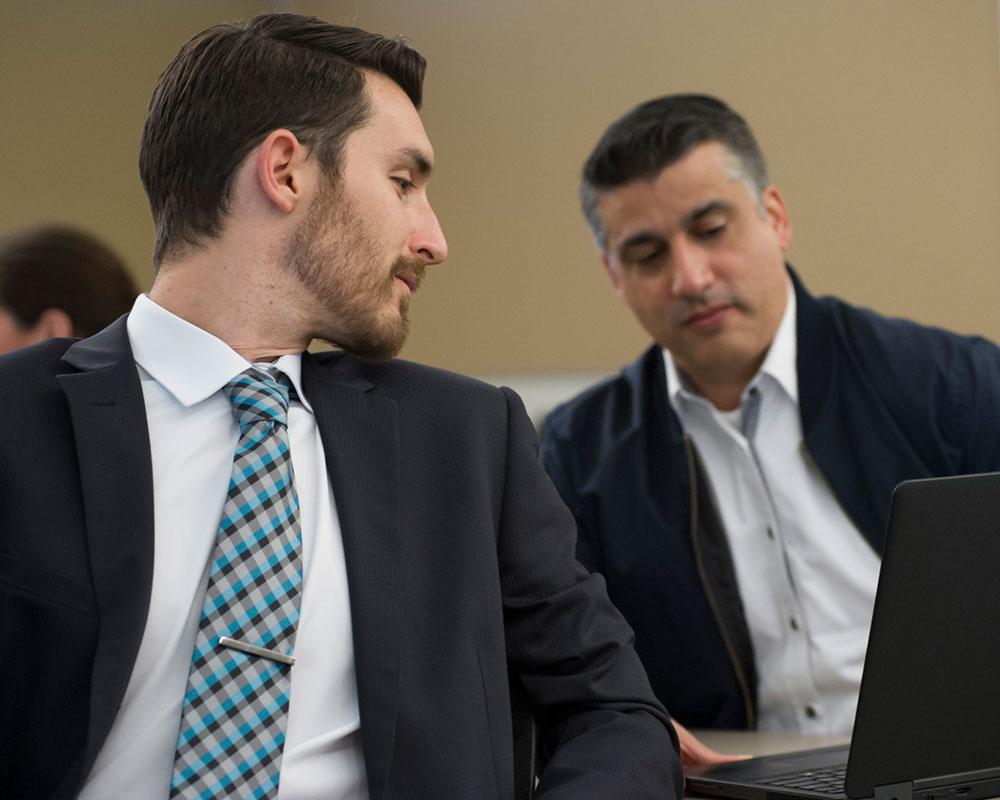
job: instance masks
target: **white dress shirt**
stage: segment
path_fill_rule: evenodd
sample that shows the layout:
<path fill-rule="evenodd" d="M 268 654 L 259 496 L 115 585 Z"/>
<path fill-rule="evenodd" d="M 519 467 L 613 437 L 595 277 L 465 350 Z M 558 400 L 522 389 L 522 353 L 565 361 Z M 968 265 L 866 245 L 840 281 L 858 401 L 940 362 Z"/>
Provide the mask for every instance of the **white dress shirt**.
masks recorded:
<path fill-rule="evenodd" d="M 787 307 L 775 338 L 760 369 L 744 393 L 739 411 L 723 413 L 695 392 L 678 371 L 668 351 L 664 351 L 668 397 L 704 463 L 727 536 L 756 659 L 759 682 L 759 725 L 760 730 L 836 734 L 849 733 L 853 723 L 880 563 L 879 558 L 842 509 L 823 476 L 805 449 L 799 412 L 796 358 L 795 295 L 789 282 Z M 750 391 L 760 392 L 759 417 L 754 440 L 758 459 L 740 429 Z"/>
<path fill-rule="evenodd" d="M 228 486 L 239 431 L 222 386 L 251 365 L 222 341 L 181 319 L 141 294 L 129 315 L 127 328 L 144 395 L 150 440 L 154 493 L 155 550 L 151 602 L 140 648 L 122 705 L 79 798 L 83 800 L 163 800 L 169 793 L 182 704 L 217 530 Z M 364 800 L 368 796 L 362 753 L 346 570 L 339 521 L 328 478 L 319 430 L 300 386 L 301 355 L 280 357 L 274 364 L 288 376 L 298 395 L 289 408 L 288 428 L 302 532 L 304 584 L 292 672 L 290 701 L 278 800 Z"/>

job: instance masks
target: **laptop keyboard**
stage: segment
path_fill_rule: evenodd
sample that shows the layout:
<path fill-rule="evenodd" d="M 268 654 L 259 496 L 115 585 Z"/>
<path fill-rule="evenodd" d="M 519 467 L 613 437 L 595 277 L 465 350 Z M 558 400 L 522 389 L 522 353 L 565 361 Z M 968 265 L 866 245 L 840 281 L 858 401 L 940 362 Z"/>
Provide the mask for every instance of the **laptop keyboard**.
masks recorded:
<path fill-rule="evenodd" d="M 832 795 L 843 795 L 846 769 L 846 763 L 830 767 L 808 770 L 768 779 L 765 785 L 778 787 L 785 789 L 807 790 Z"/>

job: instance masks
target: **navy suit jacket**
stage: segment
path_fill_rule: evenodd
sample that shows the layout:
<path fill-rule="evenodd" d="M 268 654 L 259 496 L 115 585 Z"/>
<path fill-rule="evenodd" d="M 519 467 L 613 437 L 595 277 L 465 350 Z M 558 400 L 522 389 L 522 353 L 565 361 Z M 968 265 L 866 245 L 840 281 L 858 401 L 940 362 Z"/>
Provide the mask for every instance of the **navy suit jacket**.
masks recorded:
<path fill-rule="evenodd" d="M 371 798 L 509 798 L 514 795 L 508 668 L 521 679 L 542 723 L 545 768 L 539 789 L 541 797 L 670 797 L 681 790 L 672 729 L 631 647 L 631 632 L 608 601 L 602 579 L 588 575 L 574 560 L 575 524 L 537 462 L 533 430 L 515 394 L 460 377 L 398 360 L 375 365 L 338 352 L 303 356 L 303 390 L 315 411 L 342 526 L 349 584 L 363 747 Z M 133 667 L 148 611 L 154 554 L 153 483 L 144 402 L 123 319 L 87 341 L 54 340 L 0 358 L 0 769 L 0 797 L 71 797 L 79 790 L 115 718 Z"/>

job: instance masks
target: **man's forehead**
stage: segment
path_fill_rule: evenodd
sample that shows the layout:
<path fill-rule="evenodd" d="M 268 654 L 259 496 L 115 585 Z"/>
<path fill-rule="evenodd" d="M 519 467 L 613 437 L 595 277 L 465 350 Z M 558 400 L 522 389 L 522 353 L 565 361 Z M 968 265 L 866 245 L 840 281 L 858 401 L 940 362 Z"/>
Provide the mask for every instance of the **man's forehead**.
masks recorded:
<path fill-rule="evenodd" d="M 434 165 L 434 152 L 417 109 L 401 87 L 386 76 L 366 70 L 366 89 L 370 99 L 369 114 L 364 124 L 352 132 L 350 136 L 358 140 L 371 142 L 386 158 L 406 160 L 412 162 L 413 167 L 423 174 L 429 174 Z"/>
<path fill-rule="evenodd" d="M 601 192 L 598 197 L 598 207 L 609 233 L 609 244 L 639 228 L 666 229 L 681 225 L 701 209 L 720 201 L 737 189 L 740 182 L 731 165 L 732 155 L 724 145 L 716 142 L 708 142 L 697 146 L 680 159 L 666 166 L 653 178 L 641 179 Z"/>

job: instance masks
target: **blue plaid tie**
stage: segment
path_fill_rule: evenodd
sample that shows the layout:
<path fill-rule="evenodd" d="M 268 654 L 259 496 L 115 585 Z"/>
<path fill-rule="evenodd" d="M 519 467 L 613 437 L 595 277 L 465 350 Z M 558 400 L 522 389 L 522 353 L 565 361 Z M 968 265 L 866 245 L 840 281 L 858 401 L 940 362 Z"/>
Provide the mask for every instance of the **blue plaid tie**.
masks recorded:
<path fill-rule="evenodd" d="M 225 386 L 240 432 L 230 484 L 219 527 L 185 695 L 171 787 L 170 798 L 274 798 L 277 793 L 290 691 L 290 675 L 302 580 L 301 529 L 288 442 L 287 413 L 291 389 L 286 377 L 253 366 Z"/>

